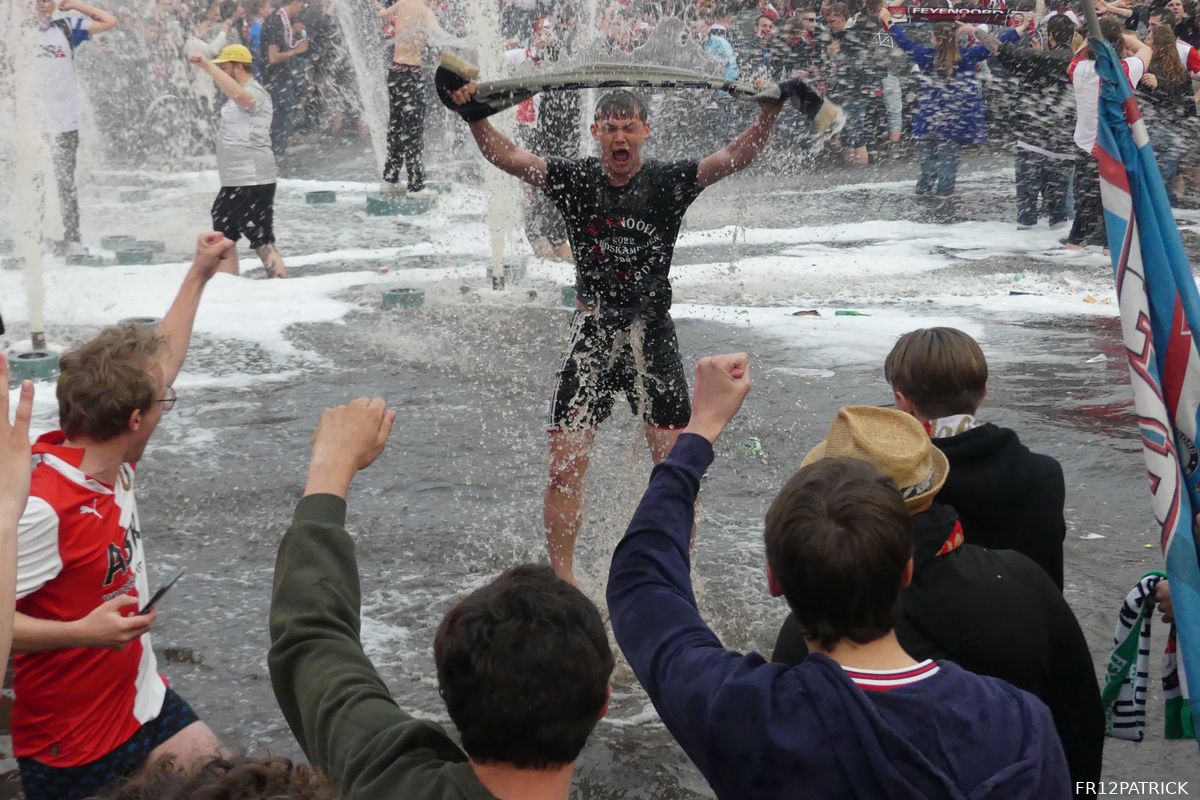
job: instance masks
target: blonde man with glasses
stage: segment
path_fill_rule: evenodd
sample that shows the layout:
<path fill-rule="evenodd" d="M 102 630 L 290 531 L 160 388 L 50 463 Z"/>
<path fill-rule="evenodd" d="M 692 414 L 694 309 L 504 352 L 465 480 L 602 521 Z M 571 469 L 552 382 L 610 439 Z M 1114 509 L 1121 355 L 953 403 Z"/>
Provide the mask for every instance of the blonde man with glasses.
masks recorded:
<path fill-rule="evenodd" d="M 205 762 L 222 751 L 214 734 L 160 676 L 148 633 L 156 621 L 156 610 L 140 613 L 150 594 L 134 488 L 135 470 L 155 429 L 177 399 L 172 385 L 186 356 L 200 299 L 207 282 L 233 255 L 233 243 L 215 231 L 200 236 L 193 264 L 164 320 L 153 331 L 132 325 L 110 328 L 62 357 L 57 390 L 61 429 L 40 436 L 32 448 L 34 460 L 30 498 L 18 525 L 16 607 L 13 641 L 15 703 L 12 715 L 12 739 L 26 800 L 71 800 L 90 796 L 145 764 L 170 755 L 181 769 Z"/>

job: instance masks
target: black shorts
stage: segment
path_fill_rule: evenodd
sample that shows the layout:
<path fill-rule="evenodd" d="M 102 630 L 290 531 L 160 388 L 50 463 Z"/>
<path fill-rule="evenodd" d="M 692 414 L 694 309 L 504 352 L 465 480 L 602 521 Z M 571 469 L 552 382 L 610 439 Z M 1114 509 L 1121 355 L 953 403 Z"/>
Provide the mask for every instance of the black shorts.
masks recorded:
<path fill-rule="evenodd" d="M 275 183 L 261 185 L 226 187 L 221 188 L 212 206 L 211 213 L 214 230 L 223 234 L 229 239 L 236 242 L 244 234 L 253 248 L 274 244 L 275 238 L 273 227 L 273 208 L 276 189 Z"/>
<path fill-rule="evenodd" d="M 168 687 L 161 711 L 156 718 L 142 725 L 129 740 L 108 754 L 90 763 L 74 767 L 52 767 L 30 758 L 19 758 L 18 763 L 25 800 L 72 800 L 94 796 L 108 786 L 140 769 L 147 761 L 153 750 L 199 719 L 187 702 Z"/>
<path fill-rule="evenodd" d="M 686 428 L 691 412 L 688 386 L 679 353 L 677 336 L 671 319 L 637 320 L 630 325 L 601 323 L 594 312 L 577 312 L 572 321 L 572 333 L 566 356 L 560 369 L 551 408 L 550 431 L 595 427 L 611 414 L 617 391 L 624 391 L 633 412 L 649 424 L 664 429 Z"/>

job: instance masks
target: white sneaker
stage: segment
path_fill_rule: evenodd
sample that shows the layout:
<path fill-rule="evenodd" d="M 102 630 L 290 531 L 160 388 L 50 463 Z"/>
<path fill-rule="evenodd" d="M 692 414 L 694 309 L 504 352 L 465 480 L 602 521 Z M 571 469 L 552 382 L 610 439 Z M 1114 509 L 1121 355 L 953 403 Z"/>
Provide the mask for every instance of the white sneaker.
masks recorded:
<path fill-rule="evenodd" d="M 404 190 L 399 183 L 383 180 L 380 185 L 380 189 L 379 193 L 381 197 L 396 197 L 403 194 Z"/>
<path fill-rule="evenodd" d="M 417 191 L 409 191 L 406 196 L 410 199 L 422 200 L 423 199 L 436 199 L 440 194 L 432 188 L 427 187 Z"/>

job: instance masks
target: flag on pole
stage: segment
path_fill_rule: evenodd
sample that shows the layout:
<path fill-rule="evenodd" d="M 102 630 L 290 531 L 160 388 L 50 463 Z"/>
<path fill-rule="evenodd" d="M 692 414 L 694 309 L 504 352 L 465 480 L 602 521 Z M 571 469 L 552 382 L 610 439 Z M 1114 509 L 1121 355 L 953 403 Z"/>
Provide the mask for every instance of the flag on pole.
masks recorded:
<path fill-rule="evenodd" d="M 1160 526 L 1160 545 L 1165 558 L 1177 627 L 1181 692 L 1168 695 L 1168 733 L 1178 736 L 1196 736 L 1192 720 L 1200 719 L 1200 554 L 1197 544 L 1196 515 L 1200 510 L 1200 454 L 1197 449 L 1197 431 L 1200 426 L 1200 360 L 1195 337 L 1200 328 L 1200 295 L 1179 234 L 1143 119 L 1113 46 L 1095 36 L 1089 41 L 1101 85 L 1098 138 L 1094 153 L 1098 161 L 1102 198 L 1135 404 L 1152 496 L 1153 513 Z"/>

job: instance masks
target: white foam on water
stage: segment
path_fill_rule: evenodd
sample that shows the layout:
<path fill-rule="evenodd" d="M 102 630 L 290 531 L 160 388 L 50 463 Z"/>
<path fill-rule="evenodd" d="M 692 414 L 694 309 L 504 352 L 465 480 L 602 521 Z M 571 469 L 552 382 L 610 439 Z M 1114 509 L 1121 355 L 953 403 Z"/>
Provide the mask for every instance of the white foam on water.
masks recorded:
<path fill-rule="evenodd" d="M 797 344 L 808 357 L 818 351 L 835 359 L 840 364 L 880 364 L 900 334 L 918 327 L 945 326 L 958 328 L 977 338 L 983 338 L 983 326 L 976 320 L 960 316 L 919 315 L 900 309 L 873 309 L 860 311 L 871 316 L 836 316 L 833 308 L 819 309 L 821 317 L 794 317 L 795 307 L 748 307 L 678 304 L 672 308 L 672 316 L 678 319 L 695 319 L 754 329 L 755 334 L 765 334 Z"/>

